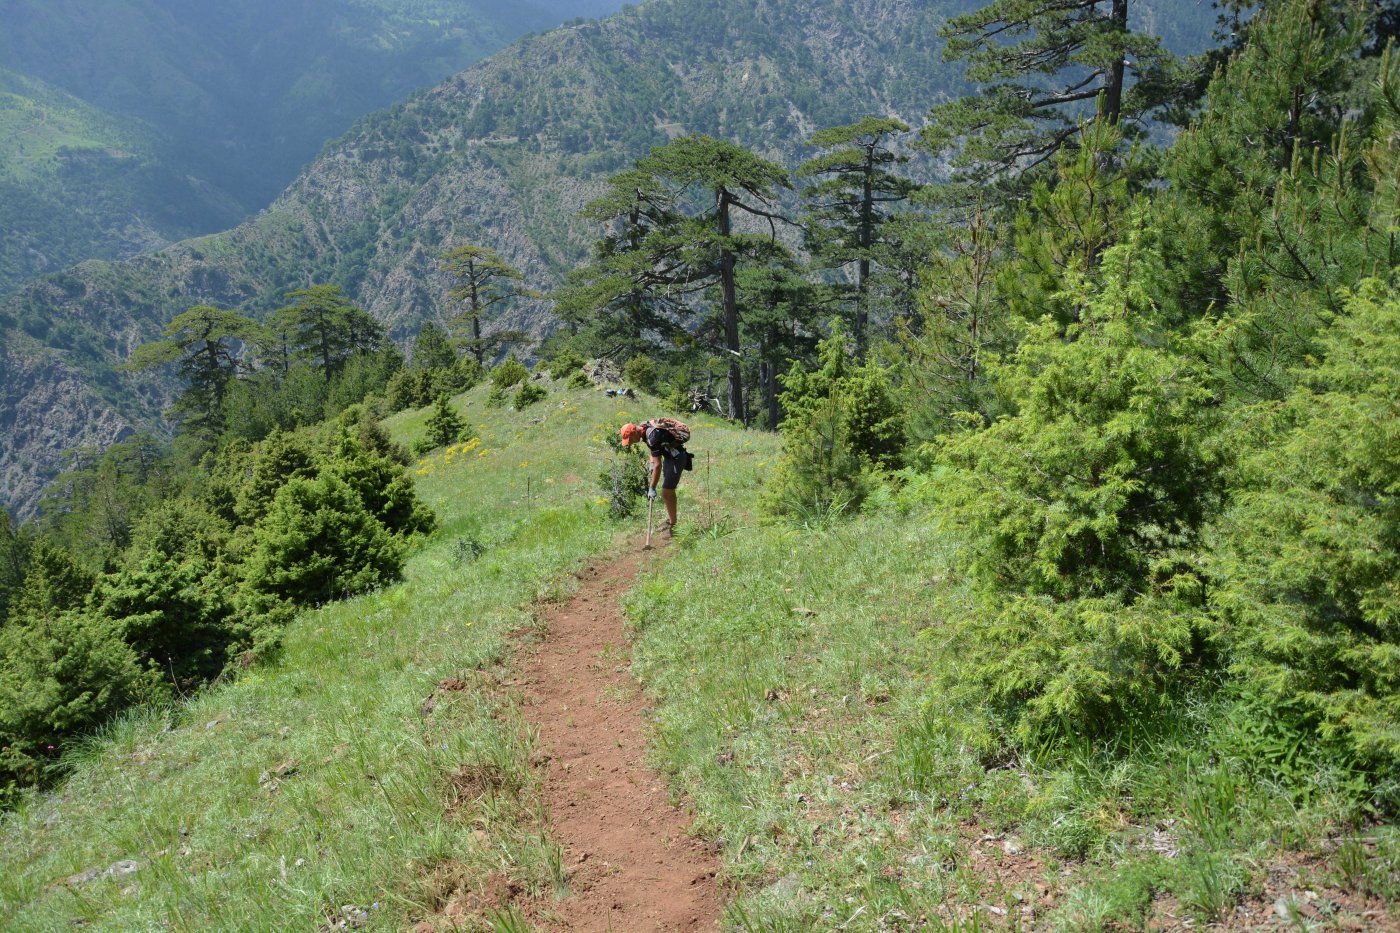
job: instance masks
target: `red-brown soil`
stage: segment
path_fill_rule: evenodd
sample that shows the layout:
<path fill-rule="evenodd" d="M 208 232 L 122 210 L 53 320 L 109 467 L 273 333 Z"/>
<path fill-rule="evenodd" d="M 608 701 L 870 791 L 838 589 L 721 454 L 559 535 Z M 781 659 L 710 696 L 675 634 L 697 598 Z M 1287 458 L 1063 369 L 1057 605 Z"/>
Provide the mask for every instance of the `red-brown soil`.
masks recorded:
<path fill-rule="evenodd" d="M 524 715 L 539 731 L 538 759 L 544 771 L 544 796 L 551 819 L 550 832 L 564 848 L 569 896 L 531 918 L 542 928 L 563 931 L 692 931 L 717 929 L 722 908 L 715 881 L 719 861 L 710 847 L 688 836 L 689 815 L 671 804 L 665 780 L 646 763 L 646 702 L 629 671 L 629 654 L 620 601 L 649 558 L 634 551 L 582 574 L 580 588 L 567 603 L 544 611 L 545 634 L 541 645 L 520 663 L 519 683 L 525 699 Z"/>

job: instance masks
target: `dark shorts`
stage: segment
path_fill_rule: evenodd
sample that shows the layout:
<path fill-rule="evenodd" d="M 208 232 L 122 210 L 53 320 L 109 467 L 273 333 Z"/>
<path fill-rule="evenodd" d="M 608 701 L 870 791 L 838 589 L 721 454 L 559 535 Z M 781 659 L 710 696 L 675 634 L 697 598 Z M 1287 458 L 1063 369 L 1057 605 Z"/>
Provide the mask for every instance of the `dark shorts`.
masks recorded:
<path fill-rule="evenodd" d="M 662 454 L 662 489 L 675 490 L 680 480 L 683 469 L 683 464 L 679 458 Z"/>

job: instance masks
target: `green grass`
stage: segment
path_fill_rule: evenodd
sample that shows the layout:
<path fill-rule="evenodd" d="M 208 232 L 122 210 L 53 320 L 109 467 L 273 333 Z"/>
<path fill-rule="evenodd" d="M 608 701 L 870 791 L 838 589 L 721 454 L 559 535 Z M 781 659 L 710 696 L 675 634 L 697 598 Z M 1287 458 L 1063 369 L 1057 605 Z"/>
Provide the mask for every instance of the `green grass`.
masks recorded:
<path fill-rule="evenodd" d="M 47 179 L 58 170 L 54 161 L 61 149 L 106 151 L 118 150 L 130 155 L 151 156 L 154 135 L 138 123 L 134 129 L 111 115 L 36 79 L 0 67 L 0 178 L 35 184 L 40 177 Z"/>
<path fill-rule="evenodd" d="M 304 614 L 289 629 L 283 656 L 174 709 L 136 712 L 66 752 L 76 771 L 59 789 L 35 798 L 0 823 L 0 928 L 19 931 L 68 930 L 77 923 L 103 930 L 307 929 L 351 915 L 368 929 L 396 929 L 499 876 L 532 893 L 558 891 L 562 871 L 558 847 L 545 836 L 528 762 L 531 738 L 499 681 L 518 632 L 532 625 L 531 605 L 567 592 L 570 570 L 613 543 L 619 527 L 607 521 L 592 481 L 608 454 L 591 438 L 642 412 L 586 393 L 555 394 L 523 413 L 484 409 L 481 389 L 458 403 L 480 442 L 468 453 L 439 451 L 416 466 L 422 494 L 439 513 L 443 527 L 408 563 L 403 584 Z M 139 866 L 133 874 L 66 885 L 63 879 L 130 860 Z M 395 418 L 389 426 L 401 441 L 421 437 L 425 411 Z M 434 692 L 448 677 L 460 679 L 468 689 Z"/>
<path fill-rule="evenodd" d="M 627 606 L 637 636 L 635 668 L 657 703 L 656 761 L 696 804 L 699 831 L 722 841 L 728 877 L 735 890 L 728 926 L 745 931 L 953 929 L 1007 925 L 1060 930 L 1139 929 L 1164 911 L 1202 923 L 1231 917 L 1240 905 L 1269 916 L 1281 891 L 1305 900 L 1308 889 L 1334 914 L 1356 916 L 1367 897 L 1389 904 L 1388 924 L 1400 923 L 1394 892 L 1396 827 L 1373 823 L 1362 781 L 1321 750 L 1302 750 L 1284 767 L 1264 761 L 1270 744 L 1256 735 L 1258 716 L 1227 697 L 1180 704 L 1151 721 L 1130 723 L 1115 744 L 1092 744 L 1068 734 L 1042 749 L 988 757 L 964 737 L 981 735 L 987 717 L 930 692 L 928 671 L 963 662 L 945 649 L 949 623 L 977 610 L 957 567 L 955 544 L 925 505 L 890 499 L 880 511 L 808 527 L 740 526 L 723 535 L 693 535 L 675 560 L 635 588 Z"/>
<path fill-rule="evenodd" d="M 748 931 L 1036 928 L 1063 930 L 1140 929 L 1165 909 L 1203 925 L 1245 906 L 1266 912 L 1294 902 L 1301 927 L 1369 901 L 1385 910 L 1373 923 L 1396 925 L 1400 832 L 1366 812 L 1362 780 L 1328 756 L 1259 726 L 1260 718 L 1227 697 L 1180 704 L 1129 728 L 1110 746 L 1063 736 L 1045 747 L 989 757 L 964 737 L 979 735 L 986 717 L 929 692 L 927 672 L 963 662 L 945 650 L 949 623 L 977 610 L 957 567 L 956 546 L 916 491 L 877 498 L 877 510 L 797 527 L 762 523 L 755 502 L 779 450 L 776 437 L 730 430 L 703 416 L 693 421 L 697 467 L 681 487 L 681 532 L 666 564 L 644 577 L 626 601 L 635 636 L 634 667 L 655 700 L 654 759 L 697 810 L 695 831 L 722 844 L 730 929 Z M 530 762 L 532 737 L 504 682 L 515 639 L 532 630 L 531 604 L 567 594 L 571 570 L 639 527 L 609 523 L 597 479 L 608 459 L 604 435 L 654 412 L 650 404 L 561 391 L 519 413 L 484 407 L 485 386 L 458 401 L 469 436 L 410 467 L 443 527 L 409 562 L 403 584 L 300 616 L 280 659 L 173 710 L 141 711 L 67 752 L 75 774 L 0 824 L 0 929 L 107 929 L 309 929 L 346 918 L 371 929 L 396 929 L 464 903 L 480 929 L 528 929 L 522 915 L 475 897 L 503 883 L 546 900 L 566 892 L 559 847 L 548 835 Z M 135 873 L 65 886 L 63 878 L 132 859 Z M 424 435 L 427 410 L 395 417 L 390 428 L 405 443 Z M 466 689 L 434 691 L 448 677 Z"/>

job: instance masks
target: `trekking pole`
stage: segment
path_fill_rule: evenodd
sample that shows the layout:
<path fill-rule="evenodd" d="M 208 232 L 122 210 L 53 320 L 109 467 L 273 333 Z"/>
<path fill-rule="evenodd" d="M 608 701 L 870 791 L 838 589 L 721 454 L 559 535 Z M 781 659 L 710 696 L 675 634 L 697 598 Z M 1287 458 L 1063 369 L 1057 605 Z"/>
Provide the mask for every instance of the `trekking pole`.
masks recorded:
<path fill-rule="evenodd" d="M 711 451 L 706 450 L 706 491 L 709 502 L 709 524 L 713 529 L 714 523 L 714 492 L 711 480 Z"/>
<path fill-rule="evenodd" d="M 644 546 L 644 550 L 651 550 L 652 546 L 651 542 L 652 538 L 654 499 L 648 498 L 648 518 L 646 542 Z"/>

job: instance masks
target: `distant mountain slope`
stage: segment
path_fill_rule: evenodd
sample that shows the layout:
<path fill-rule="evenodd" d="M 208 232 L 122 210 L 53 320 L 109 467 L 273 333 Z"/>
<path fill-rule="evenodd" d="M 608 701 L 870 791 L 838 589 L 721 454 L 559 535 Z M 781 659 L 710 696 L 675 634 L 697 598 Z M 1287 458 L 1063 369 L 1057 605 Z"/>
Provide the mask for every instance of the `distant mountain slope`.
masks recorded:
<path fill-rule="evenodd" d="M 119 118 L 42 81 L 0 68 L 0 285 L 23 282 L 41 270 L 59 270 L 90 256 L 125 258 L 240 218 L 244 213 L 232 195 L 192 179 L 164 159 L 162 136 L 144 121 Z"/>
<path fill-rule="evenodd" d="M 329 138 L 340 135 L 360 116 L 441 80 L 528 32 L 550 27 L 574 16 L 619 8 L 622 0 L 330 0 L 242 0 L 238 3 L 193 4 L 179 0 L 0 0 L 0 66 L 9 72 L 0 89 L 0 120 L 10 140 L 43 136 L 81 110 L 85 124 L 136 126 L 145 145 L 116 159 L 102 134 L 75 133 L 59 155 L 45 147 L 0 145 L 0 293 L 42 272 L 56 271 L 87 258 L 120 258 L 185 237 L 228 228 L 270 202 Z"/>
<path fill-rule="evenodd" d="M 124 263 L 90 263 L 32 285 L 0 305 L 0 334 L 8 334 L 0 363 L 0 498 L 27 513 L 68 446 L 106 442 L 129 426 L 151 427 L 170 386 L 156 377 L 117 373 L 115 366 L 170 318 L 199 301 L 261 312 L 277 307 L 286 291 L 315 282 L 337 282 L 402 338 L 447 310 L 446 284 L 437 268 L 437 256 L 449 245 L 471 242 L 490 244 L 543 288 L 579 258 L 597 231 L 579 223 L 574 213 L 599 190 L 606 176 L 673 134 L 695 131 L 736 139 L 793 165 L 809 132 L 874 114 L 896 114 L 916 124 L 932 103 L 963 90 L 959 69 L 942 61 L 937 32 L 947 15 L 977 6 L 976 0 L 653 0 L 598 23 L 573 26 L 531 38 L 388 111 L 365 118 L 317 159 L 269 209 L 232 232 L 189 242 Z M 526 305 L 512 310 L 508 323 L 540 333 L 551 323 L 543 305 Z M 24 433 L 14 427 L 57 406 L 82 414 Z"/>

